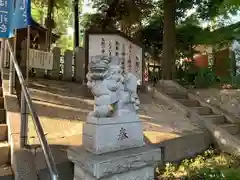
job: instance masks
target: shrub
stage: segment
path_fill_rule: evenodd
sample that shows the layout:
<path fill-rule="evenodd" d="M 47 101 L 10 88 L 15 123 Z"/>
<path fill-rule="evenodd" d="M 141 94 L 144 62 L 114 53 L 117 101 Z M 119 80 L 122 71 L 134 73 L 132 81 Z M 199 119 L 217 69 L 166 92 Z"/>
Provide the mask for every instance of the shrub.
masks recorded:
<path fill-rule="evenodd" d="M 240 162 L 239 158 L 225 153 L 222 153 L 211 148 L 203 153 L 202 155 L 198 155 L 198 156 L 192 159 L 187 159 L 183 160 L 179 165 L 168 163 L 166 164 L 165 169 L 158 169 L 158 171 L 156 171 L 159 180 L 172 180 L 176 179 L 187 180 L 240 180 L 240 167 L 239 169 Z"/>
<path fill-rule="evenodd" d="M 221 77 L 220 80 L 221 88 L 226 89 L 235 89 L 240 88 L 240 75 L 235 75 L 237 76 L 227 77 Z"/>
<path fill-rule="evenodd" d="M 215 73 L 212 68 L 208 67 L 209 68 L 200 68 L 197 73 L 196 78 L 195 76 L 194 82 L 197 88 L 205 88 L 211 86 L 216 83 L 219 79 L 217 75 Z"/>
<path fill-rule="evenodd" d="M 224 174 L 217 168 L 205 168 L 201 169 L 197 172 L 192 173 L 192 176 L 191 173 L 187 176 L 182 179 L 185 180 L 226 180 Z"/>

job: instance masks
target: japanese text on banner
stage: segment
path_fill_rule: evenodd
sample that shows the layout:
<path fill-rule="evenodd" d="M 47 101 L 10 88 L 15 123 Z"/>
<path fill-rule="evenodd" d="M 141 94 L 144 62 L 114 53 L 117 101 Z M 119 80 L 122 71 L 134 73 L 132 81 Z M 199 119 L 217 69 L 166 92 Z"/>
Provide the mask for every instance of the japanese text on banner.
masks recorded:
<path fill-rule="evenodd" d="M 15 8 L 13 21 L 12 26 L 12 28 L 17 29 L 19 29 L 27 27 L 30 23 L 31 14 L 30 9 L 31 9 L 30 4 L 31 3 L 30 0 L 17 0 L 16 2 L 16 6 Z"/>
<path fill-rule="evenodd" d="M 11 23 L 13 10 L 13 4 L 11 0 L 0 0 L 0 38 L 9 38 L 13 35 L 13 31 L 11 27 Z"/>

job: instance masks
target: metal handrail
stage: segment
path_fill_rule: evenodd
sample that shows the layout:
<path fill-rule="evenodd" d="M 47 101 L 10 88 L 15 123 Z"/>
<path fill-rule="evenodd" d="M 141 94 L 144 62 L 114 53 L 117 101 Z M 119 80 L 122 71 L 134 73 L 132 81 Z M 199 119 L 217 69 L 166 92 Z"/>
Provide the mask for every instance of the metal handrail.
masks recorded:
<path fill-rule="evenodd" d="M 44 155 L 47 165 L 51 175 L 51 179 L 54 180 L 58 180 L 59 178 L 56 166 L 52 153 L 45 137 L 44 132 L 42 127 L 38 116 L 33 106 L 29 91 L 24 80 L 23 75 L 17 61 L 15 55 L 14 57 L 13 49 L 10 44 L 9 40 L 7 40 L 7 44 L 9 49 L 11 58 L 10 59 L 13 63 L 21 85 L 23 94 L 24 96 L 30 112 L 32 115 L 32 117 L 36 130 L 40 143 L 41 146 L 43 150 Z"/>

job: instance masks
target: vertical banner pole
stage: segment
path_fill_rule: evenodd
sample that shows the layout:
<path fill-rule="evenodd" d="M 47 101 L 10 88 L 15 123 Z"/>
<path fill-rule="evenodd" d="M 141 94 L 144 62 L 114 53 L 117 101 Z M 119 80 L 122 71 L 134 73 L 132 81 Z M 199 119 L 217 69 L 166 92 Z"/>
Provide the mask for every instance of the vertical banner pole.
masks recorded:
<path fill-rule="evenodd" d="M 13 94 L 14 82 L 15 72 L 14 74 L 15 70 L 13 62 L 12 57 L 10 59 L 10 64 L 9 79 L 9 93 L 12 94 Z M 14 32 L 13 42 L 14 50 L 14 55 L 16 58 L 16 49 L 17 33 L 17 29 L 15 29 Z"/>
<path fill-rule="evenodd" d="M 7 40 L 5 40 L 4 43 L 5 43 L 4 54 L 3 68 L 7 68 L 8 67 L 9 57 L 9 51 L 7 45 Z"/>
<path fill-rule="evenodd" d="M 23 147 L 27 144 L 27 140 L 28 130 L 27 132 L 28 126 L 28 112 L 27 103 L 25 97 L 23 93 L 23 91 L 21 91 L 21 147 Z M 26 63 L 26 76 L 25 80 L 27 86 L 28 83 L 29 77 L 29 58 L 30 42 L 30 38 L 31 28 L 29 24 L 27 27 L 27 42 Z"/>
<path fill-rule="evenodd" d="M 15 29 L 15 33 L 14 46 L 14 55 L 16 58 L 17 60 L 17 29 Z M 15 68 L 13 63 L 12 61 L 13 67 L 13 77 L 12 75 L 13 86 L 12 86 L 14 89 L 15 85 Z"/>
<path fill-rule="evenodd" d="M 1 45 L 1 60 L 0 65 L 2 70 L 4 67 L 4 61 L 5 53 L 4 55 L 5 51 L 5 40 L 6 39 L 2 38 Z"/>
<path fill-rule="evenodd" d="M 21 91 L 21 123 L 20 138 L 21 138 L 20 141 L 20 147 L 23 148 L 24 148 L 27 143 L 28 127 L 28 117 L 27 108 L 27 104 L 23 91 Z"/>
<path fill-rule="evenodd" d="M 27 46 L 26 61 L 26 81 L 25 79 L 27 85 L 28 82 L 29 76 L 29 57 L 30 43 L 30 37 L 31 29 L 30 25 L 28 25 L 27 30 Z"/>

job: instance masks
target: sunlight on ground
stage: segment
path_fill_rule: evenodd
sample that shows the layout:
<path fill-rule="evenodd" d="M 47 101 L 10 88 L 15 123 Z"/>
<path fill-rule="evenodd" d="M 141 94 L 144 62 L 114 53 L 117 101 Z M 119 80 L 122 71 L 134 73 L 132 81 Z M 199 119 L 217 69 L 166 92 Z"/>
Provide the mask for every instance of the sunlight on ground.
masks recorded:
<path fill-rule="evenodd" d="M 140 119 L 145 119 L 146 122 L 146 118 L 148 120 L 151 120 L 153 117 L 145 115 L 140 115 L 142 114 L 138 115 L 138 116 Z M 144 121 L 145 120 L 143 120 L 143 121 Z"/>
<path fill-rule="evenodd" d="M 76 111 L 80 111 L 84 113 L 90 112 L 89 111 L 81 109 L 82 108 L 76 108 L 68 106 L 65 106 L 63 103 L 62 105 L 50 103 L 48 102 L 44 102 L 33 100 L 34 103 L 38 105 L 44 105 L 49 106 L 53 108 L 59 108 L 69 110 Z"/>
<path fill-rule="evenodd" d="M 144 135 L 147 140 L 147 142 L 148 140 L 150 144 L 157 144 L 166 140 L 174 139 L 175 138 L 176 138 L 181 136 L 173 133 L 158 132 L 156 131 L 144 131 Z"/>
<path fill-rule="evenodd" d="M 77 139 L 80 142 L 83 124 L 89 111 L 93 110 L 94 100 L 84 97 L 82 87 L 78 84 L 59 81 L 37 80 L 30 84 L 30 92 L 33 98 L 34 103 L 46 136 L 50 144 L 55 144 L 60 141 L 60 142 L 65 144 L 70 143 L 77 143 L 72 141 Z M 194 131 L 192 130 L 198 129 L 192 125 L 189 119 L 185 118 L 184 115 L 173 112 L 171 108 L 156 101 L 148 94 L 142 93 L 144 94 L 140 94 L 140 101 L 142 102 L 140 107 L 139 118 L 142 120 L 143 124 L 145 139 L 150 143 L 157 143 L 184 135 L 184 130 Z M 38 141 L 32 120 L 29 117 L 29 141 L 33 144 L 38 143 Z"/>
<path fill-rule="evenodd" d="M 72 97 L 64 95 L 60 95 L 55 93 L 48 92 L 41 90 L 31 89 L 31 94 L 33 94 L 34 98 L 39 98 L 37 99 L 41 100 L 45 99 L 50 100 L 45 97 L 47 95 L 51 97 L 51 99 L 61 99 L 65 100 L 63 99 L 70 100 L 76 100 L 81 102 L 91 104 L 89 105 L 94 105 L 94 101 L 92 100 L 81 98 L 76 97 Z"/>
<path fill-rule="evenodd" d="M 83 134 L 82 133 L 83 122 L 81 120 L 77 121 L 73 120 L 72 121 L 65 119 L 59 119 L 40 116 L 40 121 L 42 125 L 46 138 L 51 141 L 50 144 L 54 144 L 56 143 L 55 141 L 59 139 L 62 140 L 67 137 L 71 137 L 71 136 Z M 31 116 L 29 114 L 28 129 L 28 140 L 30 144 L 39 144 L 38 138 L 33 121 Z"/>

